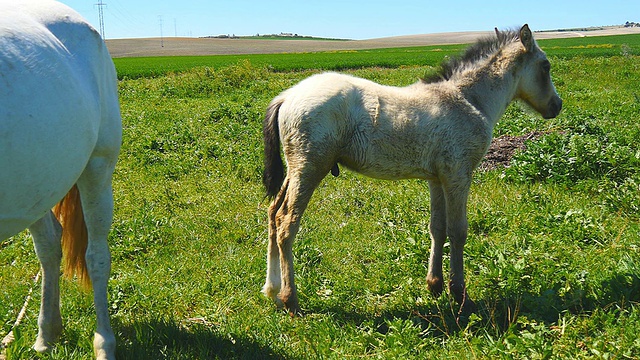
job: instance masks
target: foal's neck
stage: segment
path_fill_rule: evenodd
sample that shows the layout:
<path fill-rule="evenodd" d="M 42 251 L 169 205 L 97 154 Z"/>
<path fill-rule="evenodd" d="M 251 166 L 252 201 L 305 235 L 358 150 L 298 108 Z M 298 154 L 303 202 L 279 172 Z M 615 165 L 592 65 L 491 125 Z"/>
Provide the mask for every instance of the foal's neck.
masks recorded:
<path fill-rule="evenodd" d="M 468 72 L 463 76 L 455 80 L 460 90 L 469 103 L 475 107 L 479 112 L 483 114 L 492 130 L 504 113 L 507 107 L 515 97 L 516 91 L 517 81 L 513 65 L 509 66 L 500 66 L 498 63 L 501 59 L 492 59 L 482 67 Z"/>

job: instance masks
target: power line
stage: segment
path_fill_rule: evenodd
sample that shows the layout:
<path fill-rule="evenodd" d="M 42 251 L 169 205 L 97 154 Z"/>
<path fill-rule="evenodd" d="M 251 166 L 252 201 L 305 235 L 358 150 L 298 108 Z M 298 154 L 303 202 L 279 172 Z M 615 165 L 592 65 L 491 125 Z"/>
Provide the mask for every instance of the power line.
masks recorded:
<path fill-rule="evenodd" d="M 99 21 L 100 33 L 103 39 L 105 39 L 104 24 L 103 7 L 107 5 L 102 2 L 102 0 L 97 0 L 100 1 L 94 5 L 98 7 L 99 19 Z"/>
<path fill-rule="evenodd" d="M 127 8 L 132 5 L 123 5 L 119 0 L 110 0 L 109 5 L 105 10 L 105 16 L 108 17 L 110 22 L 115 21 L 120 34 L 125 37 L 128 35 L 136 35 L 145 32 L 143 25 L 145 19 L 133 13 Z"/>

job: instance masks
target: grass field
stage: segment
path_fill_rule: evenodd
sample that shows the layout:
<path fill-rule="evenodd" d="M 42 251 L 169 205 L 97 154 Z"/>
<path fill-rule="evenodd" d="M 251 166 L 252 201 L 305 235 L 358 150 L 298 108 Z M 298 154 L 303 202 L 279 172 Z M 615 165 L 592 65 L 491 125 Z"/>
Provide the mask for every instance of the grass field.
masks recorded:
<path fill-rule="evenodd" d="M 261 122 L 267 104 L 277 93 L 319 70 L 337 69 L 390 85 L 408 85 L 429 71 L 446 55 L 457 52 L 460 46 L 315 54 L 161 59 L 117 59 L 125 140 L 114 180 L 116 211 L 110 242 L 113 265 L 109 294 L 119 359 L 314 359 L 318 358 L 457 359 L 640 358 L 640 147 L 640 36 L 541 41 L 549 54 L 555 83 L 565 103 L 561 116 L 548 122 L 517 103 L 509 108 L 494 134 L 520 135 L 536 129 L 547 134 L 516 155 L 510 168 L 476 173 L 469 204 L 469 239 L 464 253 L 469 294 L 479 302 L 480 312 L 468 318 L 458 318 L 455 306 L 446 294 L 435 300 L 426 289 L 429 205 L 427 184 L 420 181 L 387 182 L 369 179 L 344 170 L 339 178 L 327 177 L 313 196 L 294 247 L 297 285 L 305 317 L 289 318 L 259 292 L 264 280 L 268 205 L 261 185 L 262 155 Z M 38 356 L 29 348 L 36 337 L 39 289 L 32 281 L 39 267 L 27 232 L 0 242 L 0 337 L 8 332 L 30 289 L 35 289 L 23 323 L 15 329 L 16 339 L 6 350 L 7 359 L 91 359 L 91 343 L 95 320 L 91 297 L 74 282 L 62 281 L 62 312 L 66 327 L 61 342 L 50 355 Z"/>

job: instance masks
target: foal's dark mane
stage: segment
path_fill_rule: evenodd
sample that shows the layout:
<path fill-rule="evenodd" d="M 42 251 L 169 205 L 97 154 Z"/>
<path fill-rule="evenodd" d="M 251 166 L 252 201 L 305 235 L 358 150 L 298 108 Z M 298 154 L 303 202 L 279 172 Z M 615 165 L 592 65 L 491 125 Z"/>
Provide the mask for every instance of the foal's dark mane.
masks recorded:
<path fill-rule="evenodd" d="M 496 31 L 496 35 L 488 36 L 481 38 L 469 47 L 460 55 L 445 58 L 436 73 L 421 79 L 425 83 L 434 83 L 449 80 L 457 72 L 462 69 L 470 66 L 493 55 L 497 52 L 504 46 L 512 42 L 519 40 L 519 31 L 516 30 Z"/>

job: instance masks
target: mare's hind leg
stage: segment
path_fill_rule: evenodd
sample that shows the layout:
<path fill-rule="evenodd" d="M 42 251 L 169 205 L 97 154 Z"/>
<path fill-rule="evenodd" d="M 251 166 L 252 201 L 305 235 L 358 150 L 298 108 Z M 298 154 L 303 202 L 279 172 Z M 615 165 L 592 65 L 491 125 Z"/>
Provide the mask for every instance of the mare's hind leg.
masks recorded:
<path fill-rule="evenodd" d="M 281 287 L 280 251 L 278 245 L 278 231 L 276 220 L 276 216 L 278 209 L 282 206 L 288 186 L 288 178 L 284 183 L 280 191 L 269 206 L 268 213 L 268 221 L 269 225 L 268 232 L 267 265 L 266 281 L 262 289 L 262 291 L 266 296 L 274 301 L 280 308 L 284 305 L 278 297 Z"/>
<path fill-rule="evenodd" d="M 431 212 L 429 228 L 431 237 L 431 247 L 428 274 L 427 275 L 427 285 L 429 290 L 435 297 L 439 297 L 443 290 L 443 273 L 442 269 L 443 247 L 446 240 L 446 204 L 442 184 L 438 181 L 429 181 L 430 194 Z"/>
<path fill-rule="evenodd" d="M 467 292 L 464 278 L 463 251 L 466 241 L 468 232 L 467 209 L 468 196 L 470 185 L 470 180 L 461 182 L 444 187 L 446 200 L 447 226 L 447 232 L 450 242 L 450 275 L 449 290 L 454 297 L 457 303 L 461 305 L 461 312 L 470 313 L 476 311 L 476 305 L 470 298 Z"/>
<path fill-rule="evenodd" d="M 77 183 L 80 194 L 88 235 L 88 240 L 86 256 L 86 261 L 89 275 L 92 283 L 95 309 L 97 317 L 97 327 L 94 339 L 94 349 L 97 359 L 115 359 L 115 337 L 110 324 L 107 299 L 107 285 L 111 268 L 111 259 L 107 241 L 113 217 L 113 199 L 111 183 L 111 178 L 116 159 L 93 157 Z"/>
<path fill-rule="evenodd" d="M 38 319 L 38 333 L 36 341 L 33 347 L 36 351 L 41 352 L 49 351 L 52 345 L 59 337 L 62 331 L 62 321 L 60 311 L 60 305 L 59 282 L 61 258 L 62 254 L 61 247 L 61 226 L 50 210 L 45 216 L 29 227 L 29 230 L 32 235 L 36 254 L 40 260 L 42 271 L 42 291 L 40 311 Z"/>
<path fill-rule="evenodd" d="M 290 171 L 285 182 L 287 186 L 283 192 L 284 198 L 275 215 L 275 221 L 277 229 L 277 243 L 280 255 L 281 280 L 282 284 L 278 297 L 291 314 L 295 314 L 300 312 L 296 288 L 294 280 L 293 260 L 292 245 L 300 225 L 300 221 L 314 191 L 322 179 L 328 172 L 329 167 L 325 171 L 310 173 L 296 172 Z"/>

